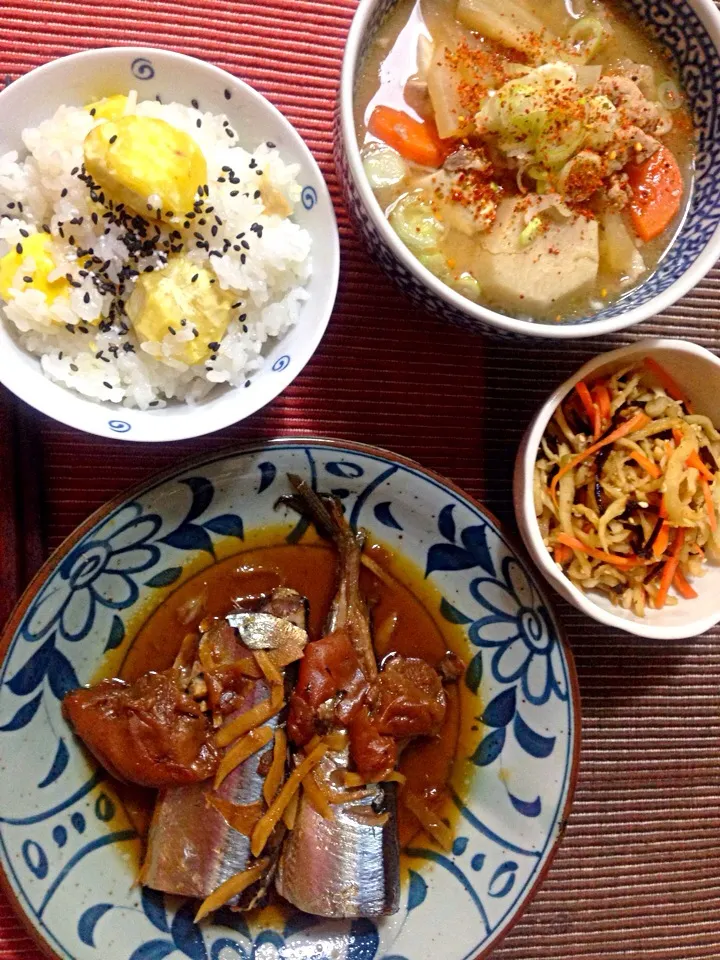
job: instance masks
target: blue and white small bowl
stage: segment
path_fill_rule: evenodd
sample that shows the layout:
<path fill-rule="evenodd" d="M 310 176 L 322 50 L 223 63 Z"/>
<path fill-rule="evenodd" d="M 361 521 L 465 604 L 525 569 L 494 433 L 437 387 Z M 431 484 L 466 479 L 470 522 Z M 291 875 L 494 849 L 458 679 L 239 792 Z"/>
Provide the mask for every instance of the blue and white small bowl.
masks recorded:
<path fill-rule="evenodd" d="M 336 163 L 349 213 L 375 260 L 416 304 L 467 329 L 505 337 L 528 336 L 561 340 L 602 335 L 640 323 L 666 309 L 691 290 L 713 266 L 720 255 L 720 13 L 712 0 L 631 0 L 631 8 L 675 62 L 693 117 L 697 139 L 696 180 L 690 206 L 673 244 L 656 271 L 647 280 L 614 303 L 593 314 L 560 324 L 539 323 L 516 319 L 470 301 L 441 282 L 414 257 L 389 226 L 364 173 L 354 122 L 354 92 L 364 58 L 380 25 L 397 0 L 360 0 L 349 34 L 344 57 L 339 97 Z"/>
<path fill-rule="evenodd" d="M 88 433 L 134 441 L 160 441 L 186 439 L 222 429 L 251 415 L 285 390 L 312 357 L 324 334 L 335 302 L 339 270 L 339 239 L 332 202 L 320 169 L 300 135 L 275 107 L 243 81 L 203 61 L 166 50 L 142 47 L 118 47 L 93 50 L 54 60 L 30 72 L 0 92 L 0 156 L 13 149 L 23 153 L 22 129 L 38 126 L 62 105 L 83 105 L 109 95 L 137 90 L 140 98 L 189 103 L 195 98 L 204 110 L 228 115 L 242 145 L 253 151 L 263 139 L 275 142 L 284 161 L 299 164 L 302 194 L 292 218 L 312 235 L 312 261 L 317 265 L 307 286 L 309 297 L 303 305 L 298 323 L 268 349 L 264 367 L 255 374 L 248 388 L 218 388 L 198 404 L 171 404 L 164 408 L 144 411 L 90 400 L 45 378 L 38 358 L 24 351 L 14 340 L 6 323 L 0 321 L 0 382 L 27 403 L 56 420 Z"/>

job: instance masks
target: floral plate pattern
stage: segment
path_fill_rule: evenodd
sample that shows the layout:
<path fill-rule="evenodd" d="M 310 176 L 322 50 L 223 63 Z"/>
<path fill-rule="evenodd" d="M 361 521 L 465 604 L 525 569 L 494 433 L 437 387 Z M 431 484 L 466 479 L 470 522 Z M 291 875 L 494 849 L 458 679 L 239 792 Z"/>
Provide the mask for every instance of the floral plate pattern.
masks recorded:
<path fill-rule="evenodd" d="M 401 960 L 464 960 L 487 953 L 517 917 L 549 865 L 568 813 L 575 780 L 579 742 L 579 701 L 573 665 L 541 587 L 492 517 L 450 484 L 393 454 L 339 441 L 279 440 L 224 454 L 169 473 L 101 509 L 70 537 L 34 580 L 4 631 L 0 669 L 0 860 L 10 894 L 48 955 L 65 960 Z M 152 609 L 204 561 L 242 550 L 247 531 L 284 523 L 289 543 L 303 536 L 304 522 L 274 506 L 289 470 L 304 475 L 317 490 L 341 497 L 351 522 L 414 562 L 437 589 L 439 601 L 432 615 L 461 629 L 467 645 L 462 711 L 473 745 L 458 758 L 452 782 L 457 824 L 452 852 L 441 851 L 421 835 L 408 850 L 400 913 L 383 921 L 330 922 L 292 912 L 279 924 L 224 912 L 198 928 L 192 922 L 195 904 L 133 886 L 140 842 L 118 797 L 64 724 L 59 706 L 64 693 L 94 677 L 109 651 L 119 655 L 131 641 L 141 614 Z"/>

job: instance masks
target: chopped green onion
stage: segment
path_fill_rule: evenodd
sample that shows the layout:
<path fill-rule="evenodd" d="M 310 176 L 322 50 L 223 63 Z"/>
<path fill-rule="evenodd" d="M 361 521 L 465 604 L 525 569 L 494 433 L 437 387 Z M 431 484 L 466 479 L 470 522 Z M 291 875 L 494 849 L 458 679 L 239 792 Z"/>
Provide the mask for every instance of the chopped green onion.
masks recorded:
<path fill-rule="evenodd" d="M 457 278 L 452 278 L 448 281 L 449 285 L 459 293 L 469 299 L 475 301 L 479 300 L 481 293 L 481 289 L 479 283 L 471 273 L 467 272 L 463 272 Z"/>
<path fill-rule="evenodd" d="M 598 52 L 605 38 L 605 30 L 599 19 L 592 17 L 584 17 L 572 25 L 568 34 L 568 39 L 573 48 L 573 53 L 578 54 L 585 63 L 594 58 Z"/>
<path fill-rule="evenodd" d="M 657 96 L 660 103 L 666 110 L 676 110 L 682 105 L 682 96 L 676 83 L 671 80 L 667 80 L 659 84 L 657 91 Z"/>
<path fill-rule="evenodd" d="M 521 232 L 519 238 L 519 246 L 522 248 L 527 247 L 535 238 L 542 226 L 542 219 L 538 216 L 534 216 Z"/>
<path fill-rule="evenodd" d="M 445 230 L 442 224 L 433 214 L 431 209 L 422 199 L 422 193 L 415 192 L 400 198 L 394 205 L 389 215 L 389 222 L 402 241 L 412 252 L 417 254 L 429 252 L 435 249 Z"/>
<path fill-rule="evenodd" d="M 397 185 L 405 179 L 409 169 L 407 164 L 397 151 L 388 146 L 377 144 L 369 144 L 363 152 L 363 167 L 371 187 L 375 189 Z"/>

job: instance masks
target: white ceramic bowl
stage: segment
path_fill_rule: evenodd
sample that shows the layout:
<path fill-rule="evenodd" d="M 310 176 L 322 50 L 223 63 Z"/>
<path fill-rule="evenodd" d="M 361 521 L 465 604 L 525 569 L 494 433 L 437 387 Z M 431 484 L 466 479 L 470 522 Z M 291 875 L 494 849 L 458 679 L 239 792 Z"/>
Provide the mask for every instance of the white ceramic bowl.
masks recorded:
<path fill-rule="evenodd" d="M 0 153 L 22 149 L 22 129 L 39 124 L 63 104 L 82 105 L 101 97 L 136 89 L 140 98 L 189 103 L 195 97 L 203 109 L 229 115 L 242 145 L 252 149 L 265 139 L 276 143 L 284 160 L 299 164 L 303 193 L 293 218 L 311 233 L 314 270 L 298 324 L 269 348 L 264 368 L 253 376 L 249 388 L 218 388 L 199 405 L 173 404 L 161 409 L 145 411 L 89 400 L 46 379 L 41 370 L 39 360 L 16 345 L 6 323 L 0 321 L 0 382 L 32 406 L 58 421 L 96 435 L 139 441 L 177 440 L 214 432 L 247 417 L 276 397 L 292 382 L 313 355 L 325 331 L 335 301 L 339 267 L 339 239 L 332 203 L 322 175 L 307 146 L 289 122 L 264 98 L 241 80 L 200 60 L 164 50 L 140 47 L 117 47 L 89 51 L 52 61 L 20 78 L 0 93 Z"/>
<path fill-rule="evenodd" d="M 354 94 L 363 59 L 387 13 L 398 0 L 360 0 L 345 48 L 339 100 L 339 134 L 336 143 L 338 173 L 345 195 L 347 208 L 374 258 L 390 276 L 419 306 L 468 329 L 506 337 L 528 336 L 558 340 L 598 336 L 637 324 L 671 306 L 701 280 L 720 256 L 720 98 L 720 13 L 712 0 L 630 0 L 629 7 L 676 63 L 693 117 L 697 142 L 695 181 L 692 200 L 671 247 L 653 274 L 616 302 L 591 315 L 556 325 L 515 319 L 468 300 L 441 282 L 412 255 L 389 225 L 371 189 L 364 172 L 355 127 Z"/>
<path fill-rule="evenodd" d="M 544 545 L 535 514 L 533 499 L 533 470 L 541 439 L 556 408 L 580 380 L 611 372 L 634 358 L 652 356 L 670 372 L 686 391 L 698 412 L 709 416 L 715 424 L 720 423 L 720 360 L 707 350 L 691 342 L 665 339 L 647 339 L 632 345 L 603 354 L 588 362 L 572 377 L 555 390 L 537 413 L 524 436 L 516 460 L 514 478 L 514 501 L 516 517 L 524 542 L 534 561 L 547 580 L 564 598 L 589 616 L 611 627 L 647 638 L 673 640 L 699 635 L 720 621 L 720 565 L 708 564 L 705 576 L 692 581 L 699 598 L 658 610 L 648 609 L 644 618 L 614 606 L 600 594 L 583 592 L 573 585 L 557 566 Z"/>

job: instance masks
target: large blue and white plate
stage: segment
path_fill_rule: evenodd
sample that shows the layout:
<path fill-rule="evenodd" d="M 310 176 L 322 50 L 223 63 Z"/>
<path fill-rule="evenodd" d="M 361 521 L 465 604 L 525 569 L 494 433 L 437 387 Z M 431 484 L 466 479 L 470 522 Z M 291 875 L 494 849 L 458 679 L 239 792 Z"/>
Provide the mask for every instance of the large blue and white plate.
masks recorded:
<path fill-rule="evenodd" d="M 48 955 L 63 960 L 333 960 L 461 960 L 487 954 L 527 904 L 552 859 L 571 805 L 579 745 L 579 700 L 572 659 L 540 583 L 491 515 L 451 484 L 396 455 L 340 441 L 278 440 L 223 454 L 172 471 L 102 508 L 69 538 L 35 578 L 6 627 L 0 651 L 0 859 L 8 892 Z M 320 490 L 341 496 L 351 520 L 419 567 L 439 598 L 432 615 L 462 631 L 469 665 L 462 693 L 463 748 L 453 775 L 456 838 L 450 854 L 420 836 L 409 850 L 399 914 L 378 924 L 368 921 L 330 923 L 295 913 L 274 924 L 240 915 L 193 926 L 194 903 L 140 890 L 135 881 L 140 842 L 116 793 L 71 734 L 61 716 L 60 703 L 65 691 L 92 680 L 107 657 L 117 659 L 150 611 L 203 564 L 242 549 L 252 530 L 285 523 L 281 537 L 297 526 L 297 516 L 273 509 L 279 495 L 287 492 L 286 471 L 303 474 Z"/>

